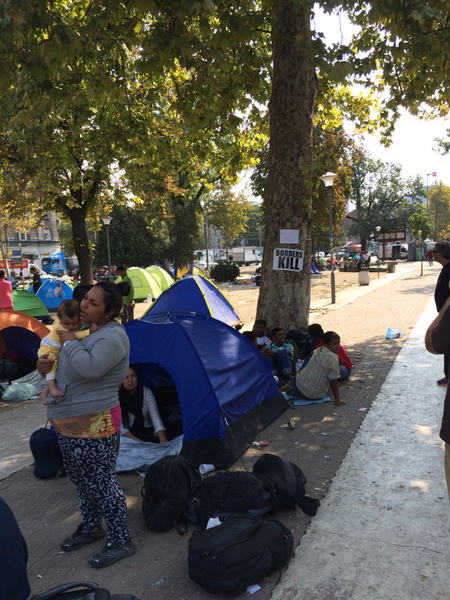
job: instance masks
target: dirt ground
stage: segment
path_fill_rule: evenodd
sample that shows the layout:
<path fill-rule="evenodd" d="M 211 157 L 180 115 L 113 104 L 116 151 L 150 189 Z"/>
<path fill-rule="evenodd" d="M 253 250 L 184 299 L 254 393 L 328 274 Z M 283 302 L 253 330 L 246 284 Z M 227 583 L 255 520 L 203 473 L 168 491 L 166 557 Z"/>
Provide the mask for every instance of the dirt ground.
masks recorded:
<path fill-rule="evenodd" d="M 224 283 L 215 285 L 222 291 L 232 304 L 240 316 L 244 323 L 243 330 L 251 329 L 255 319 L 260 288 L 255 285 L 250 279 L 255 276 L 255 267 L 242 267 L 240 276 L 237 280 L 237 284 L 230 284 Z M 330 294 L 330 273 L 324 273 L 319 275 L 312 275 L 311 280 L 311 298 L 327 298 Z M 343 272 L 335 271 L 336 290 L 339 291 L 355 286 L 359 286 L 357 272 Z M 140 317 L 148 308 L 148 304 L 144 303 L 138 303 L 135 309 L 135 317 Z"/>

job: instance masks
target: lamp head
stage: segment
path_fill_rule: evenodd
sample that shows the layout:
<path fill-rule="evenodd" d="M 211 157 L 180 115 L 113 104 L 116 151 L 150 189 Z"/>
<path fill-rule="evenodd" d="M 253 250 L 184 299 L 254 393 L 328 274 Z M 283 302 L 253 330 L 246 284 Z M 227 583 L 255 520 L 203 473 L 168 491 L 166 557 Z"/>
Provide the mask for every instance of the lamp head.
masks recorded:
<path fill-rule="evenodd" d="M 381 226 L 376 226 L 375 228 L 378 233 L 381 229 Z"/>
<path fill-rule="evenodd" d="M 326 174 L 319 178 L 324 182 L 325 187 L 332 187 L 334 181 L 337 176 L 338 175 L 331 172 L 327 172 Z"/>
<path fill-rule="evenodd" d="M 102 217 L 102 220 L 105 226 L 109 226 L 111 221 L 112 221 L 112 217 L 110 216 L 106 216 L 106 215 Z"/>

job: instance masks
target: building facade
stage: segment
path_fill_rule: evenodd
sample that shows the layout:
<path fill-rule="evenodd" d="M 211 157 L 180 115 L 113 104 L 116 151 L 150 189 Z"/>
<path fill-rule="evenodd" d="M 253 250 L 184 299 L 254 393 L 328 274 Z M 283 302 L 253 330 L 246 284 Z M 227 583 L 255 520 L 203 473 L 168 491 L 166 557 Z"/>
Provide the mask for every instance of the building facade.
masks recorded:
<path fill-rule="evenodd" d="M 42 258 L 60 250 L 60 244 L 58 232 L 58 221 L 56 212 L 48 212 L 40 228 L 32 229 L 25 233 L 8 230 L 8 246 L 14 256 L 20 256 L 29 262 L 34 264 L 40 268 L 42 267 Z"/>

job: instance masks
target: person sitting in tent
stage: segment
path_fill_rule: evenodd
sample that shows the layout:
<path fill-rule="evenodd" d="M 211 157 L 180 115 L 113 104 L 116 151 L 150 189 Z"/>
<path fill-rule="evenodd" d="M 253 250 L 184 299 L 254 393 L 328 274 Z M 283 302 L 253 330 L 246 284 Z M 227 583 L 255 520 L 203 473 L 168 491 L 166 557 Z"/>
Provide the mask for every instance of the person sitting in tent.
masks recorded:
<path fill-rule="evenodd" d="M 57 359 L 62 348 L 59 336 L 60 332 L 74 331 L 76 340 L 81 340 L 91 333 L 89 329 L 78 331 L 83 325 L 80 318 L 80 304 L 75 300 L 66 300 L 61 302 L 58 308 L 57 315 L 50 333 L 42 339 L 38 354 L 39 358 L 46 353 L 48 359 L 53 359 L 54 363 L 50 372 L 46 375 L 47 383 L 47 387 L 41 395 L 43 402 L 47 397 L 49 393 L 55 398 L 62 396 L 63 392 L 57 387 L 56 382 Z"/>
<path fill-rule="evenodd" d="M 164 443 L 168 442 L 164 425 L 160 417 L 155 397 L 150 389 L 143 386 L 139 383 L 136 371 L 134 366 L 130 365 L 127 376 L 123 382 L 119 389 L 119 400 L 122 413 L 122 423 L 118 433 L 122 436 L 127 437 L 139 441 L 157 443 Z"/>
<path fill-rule="evenodd" d="M 11 294 L 12 290 L 11 282 L 7 281 L 5 277 L 5 271 L 2 269 L 0 269 L 0 308 L 1 310 L 5 309 L 9 310 L 13 310 L 13 305 L 12 298 Z"/>

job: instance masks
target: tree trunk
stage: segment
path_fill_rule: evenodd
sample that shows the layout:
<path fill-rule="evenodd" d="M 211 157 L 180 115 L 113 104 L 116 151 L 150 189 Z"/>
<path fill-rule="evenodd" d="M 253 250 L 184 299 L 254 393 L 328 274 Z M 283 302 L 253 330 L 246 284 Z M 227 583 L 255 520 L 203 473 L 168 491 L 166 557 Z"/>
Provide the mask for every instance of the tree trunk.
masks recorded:
<path fill-rule="evenodd" d="M 6 278 L 10 277 L 10 273 L 8 265 L 8 258 L 7 245 L 3 241 L 0 241 L 0 252 L 2 260 L 3 260 L 4 268 L 6 274 Z"/>
<path fill-rule="evenodd" d="M 268 197 L 265 203 L 265 215 L 264 258 L 262 268 L 261 287 L 256 317 L 265 319 L 270 327 L 279 326 L 285 329 L 307 327 L 309 320 L 311 261 L 311 188 L 307 181 L 312 179 L 312 141 L 314 104 L 318 85 L 312 62 L 312 52 L 306 48 L 310 34 L 310 7 L 306 4 L 296 12 L 292 0 L 276 0 L 273 11 L 273 29 L 272 33 L 273 63 L 272 90 L 269 108 L 270 114 L 270 140 Z M 303 250 L 303 271 L 297 272 L 272 270 L 275 248 Z M 299 244 L 280 244 L 280 229 L 299 230 Z"/>
<path fill-rule="evenodd" d="M 67 208 L 65 212 L 70 219 L 72 225 L 73 239 L 75 250 L 75 252 L 79 262 L 80 276 L 82 284 L 93 284 L 92 267 L 92 257 L 89 245 L 89 241 L 86 228 L 87 209 L 83 207 L 81 208 Z"/>

